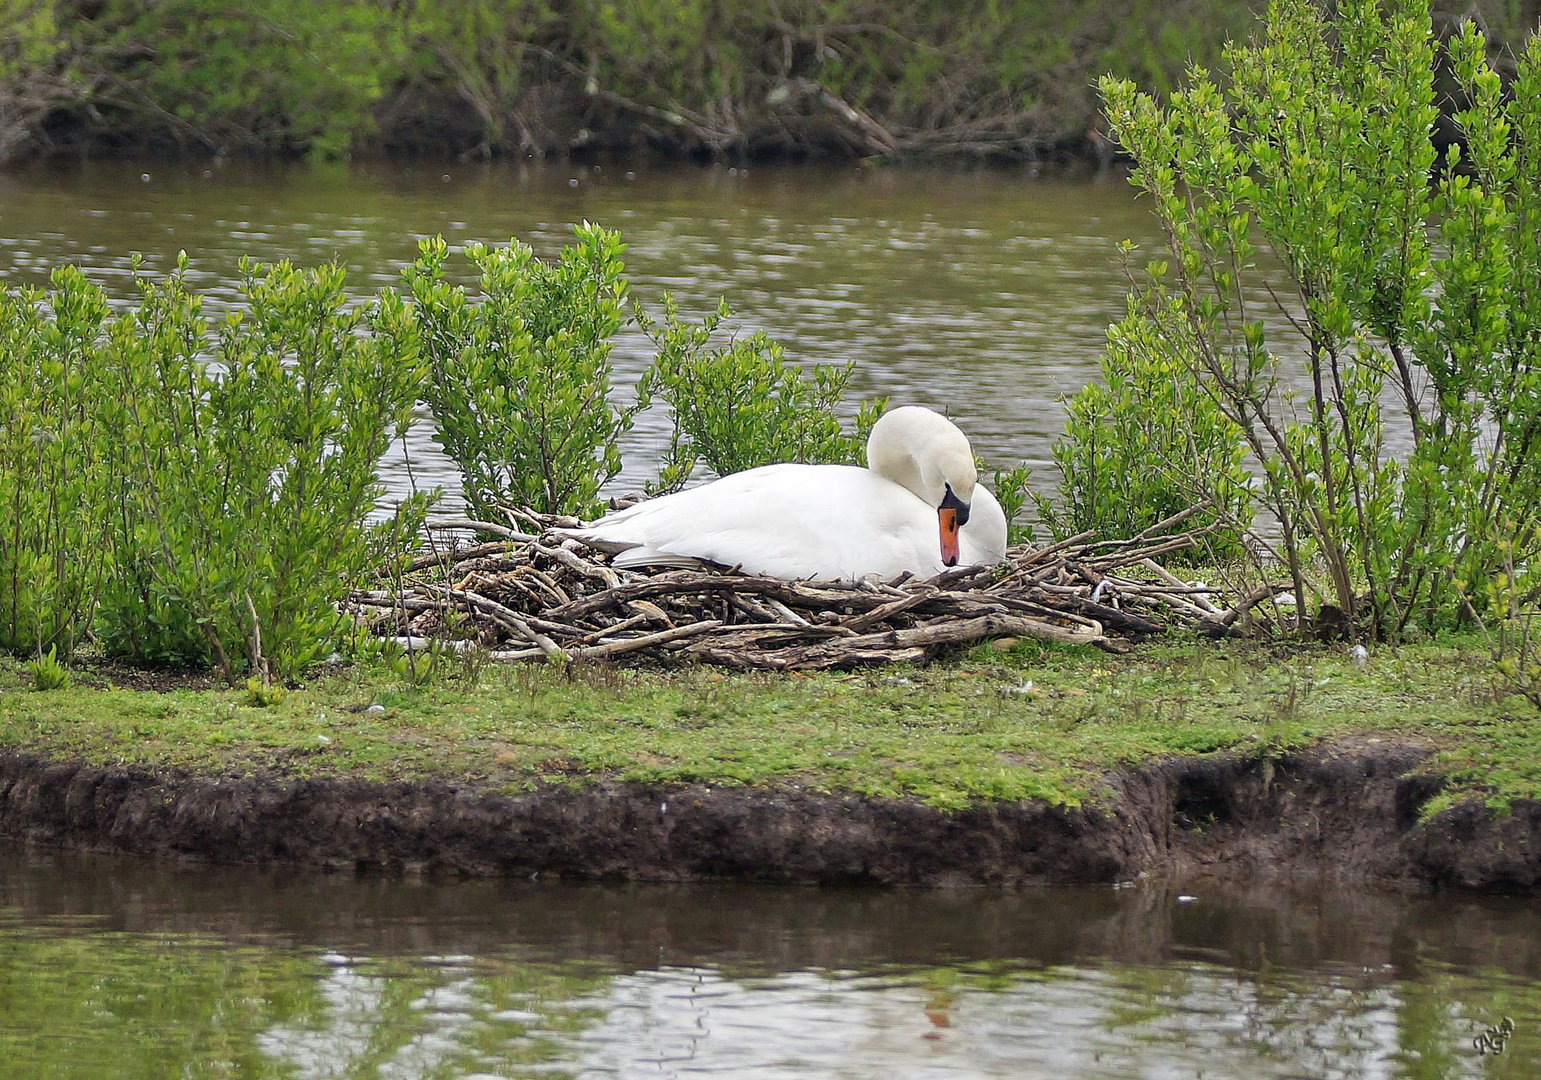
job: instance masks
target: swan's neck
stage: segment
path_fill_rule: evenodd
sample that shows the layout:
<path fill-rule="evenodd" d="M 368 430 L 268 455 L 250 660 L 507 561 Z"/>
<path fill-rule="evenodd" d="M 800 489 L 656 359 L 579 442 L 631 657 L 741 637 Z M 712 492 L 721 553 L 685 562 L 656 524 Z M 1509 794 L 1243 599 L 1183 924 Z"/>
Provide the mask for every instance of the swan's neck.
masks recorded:
<path fill-rule="evenodd" d="M 940 507 L 950 485 L 955 495 L 966 503 L 971 498 L 976 476 L 972 453 L 967 440 L 953 424 L 930 410 L 917 407 L 901 407 L 883 416 L 874 427 L 868 442 L 868 467 L 874 472 L 908 489 L 932 507 Z"/>
<path fill-rule="evenodd" d="M 869 445 L 868 466 L 875 473 L 903 486 L 931 504 L 938 504 L 942 496 L 942 482 L 928 475 L 917 460 L 916 454 L 902 446 L 887 441 Z"/>

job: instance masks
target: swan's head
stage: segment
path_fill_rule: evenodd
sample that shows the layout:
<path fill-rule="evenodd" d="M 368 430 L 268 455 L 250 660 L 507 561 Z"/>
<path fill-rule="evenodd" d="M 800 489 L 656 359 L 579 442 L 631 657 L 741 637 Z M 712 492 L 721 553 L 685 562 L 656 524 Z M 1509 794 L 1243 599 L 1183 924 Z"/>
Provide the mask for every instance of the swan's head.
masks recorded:
<path fill-rule="evenodd" d="M 959 559 L 958 530 L 968 522 L 977 476 L 972 450 L 965 435 L 945 417 L 925 407 L 905 406 L 888 411 L 874 426 L 868 440 L 868 467 L 880 475 L 901 484 L 937 510 L 941 558 L 944 566 L 955 566 Z"/>

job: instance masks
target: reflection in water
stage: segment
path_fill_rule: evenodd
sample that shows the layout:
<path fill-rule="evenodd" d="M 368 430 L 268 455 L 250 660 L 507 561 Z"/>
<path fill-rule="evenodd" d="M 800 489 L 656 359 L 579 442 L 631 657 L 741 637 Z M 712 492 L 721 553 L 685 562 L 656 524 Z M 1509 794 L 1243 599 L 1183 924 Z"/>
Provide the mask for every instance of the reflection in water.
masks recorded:
<path fill-rule="evenodd" d="M 1208 891 L 1190 902 L 1172 888 L 938 892 L 412 881 L 166 865 L 11 849 L 0 850 L 0 1053 L 8 1076 L 440 1077 L 537 1075 L 1156 1076 L 1356 1077 L 1531 1076 L 1541 1072 L 1541 915 L 1528 901 L 1303 890 Z M 1502 1057 L 1479 1056 L 1471 1039 L 1508 1015 L 1517 1028 Z"/>

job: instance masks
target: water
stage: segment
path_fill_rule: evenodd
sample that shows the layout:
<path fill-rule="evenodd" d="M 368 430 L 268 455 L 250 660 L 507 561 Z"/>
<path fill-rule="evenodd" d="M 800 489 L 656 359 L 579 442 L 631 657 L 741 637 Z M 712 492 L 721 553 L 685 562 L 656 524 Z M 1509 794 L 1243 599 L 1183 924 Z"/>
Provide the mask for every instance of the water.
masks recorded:
<path fill-rule="evenodd" d="M 283 874 L 48 853 L 0 847 L 0 1056 L 7 1078 L 619 1076 L 978 1077 L 1516 1077 L 1541 1075 L 1541 912 L 1524 899 L 1384 896 L 1338 889 L 1224 891 L 1156 886 L 1116 889 L 946 892 L 448 882 Z M 1515 1029 L 1501 1056 L 1479 1055 L 1471 1040 L 1509 1016 Z"/>
<path fill-rule="evenodd" d="M 1154 245 L 1155 224 L 1122 177 L 1040 180 L 1020 171 L 899 171 L 848 166 L 733 169 L 719 167 L 419 166 L 259 167 L 243 163 L 177 165 L 159 162 L 38 168 L 0 175 L 0 282 L 42 285 L 50 267 L 76 261 L 118 298 L 131 296 L 129 253 L 141 252 L 149 270 L 167 270 L 180 249 L 193 258 L 193 280 L 219 305 L 234 303 L 237 259 L 341 262 L 360 298 L 393 283 L 421 237 L 441 233 L 452 245 L 522 238 L 548 257 L 560 249 L 574 223 L 586 219 L 622 230 L 634 295 L 656 310 L 662 290 L 671 290 L 687 312 L 700 315 L 724 295 L 741 314 L 740 327 L 769 330 L 801 363 L 858 363 L 853 396 L 883 395 L 944 410 L 957 420 L 987 460 L 1004 466 L 1027 460 L 1048 480 L 1052 442 L 1064 426 L 1061 399 L 1094 377 L 1107 325 L 1122 314 L 1127 283 L 1114 246 L 1126 237 Z M 616 487 L 636 487 L 649 478 L 666 443 L 666 416 L 654 409 L 624 444 L 626 468 Z M 426 421 L 409 443 L 420 483 L 454 485 L 455 473 L 434 451 Z M 651 358 L 644 339 L 633 332 L 620 340 L 615 357 L 624 391 Z M 391 482 L 404 487 L 406 470 L 397 454 L 389 464 Z"/>

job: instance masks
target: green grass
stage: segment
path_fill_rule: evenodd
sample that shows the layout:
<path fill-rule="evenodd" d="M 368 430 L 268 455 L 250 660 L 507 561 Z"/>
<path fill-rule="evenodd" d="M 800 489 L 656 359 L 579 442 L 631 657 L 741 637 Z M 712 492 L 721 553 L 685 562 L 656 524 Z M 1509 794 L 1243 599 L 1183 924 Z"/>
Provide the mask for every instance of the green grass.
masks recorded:
<path fill-rule="evenodd" d="M 450 778 L 519 791 L 543 782 L 589 783 L 599 779 L 791 787 L 882 796 L 911 796 L 940 807 L 1031 798 L 1072 807 L 1097 797 L 1104 772 L 1168 755 L 1238 751 L 1263 755 L 1341 735 L 1409 736 L 1428 743 L 1454 786 L 1441 802 L 1475 793 L 1499 808 L 1517 798 L 1541 798 L 1541 727 L 1524 699 L 1508 694 L 1480 642 L 1472 640 L 1378 651 L 1361 671 L 1335 648 L 1274 653 L 1255 646 L 1198 643 L 1144 647 L 1128 657 L 1029 644 L 1001 653 L 984 647 L 946 664 L 845 674 L 754 676 L 699 669 L 667 673 L 587 666 L 492 666 L 467 679 L 457 662 L 426 685 L 414 686 L 386 667 L 354 666 L 315 678 L 263 708 L 245 689 L 126 690 L 104 685 L 102 672 L 78 671 L 70 687 L 33 692 L 20 663 L 0 659 L 0 744 L 62 758 L 228 774 L 347 775 L 379 779 Z"/>

